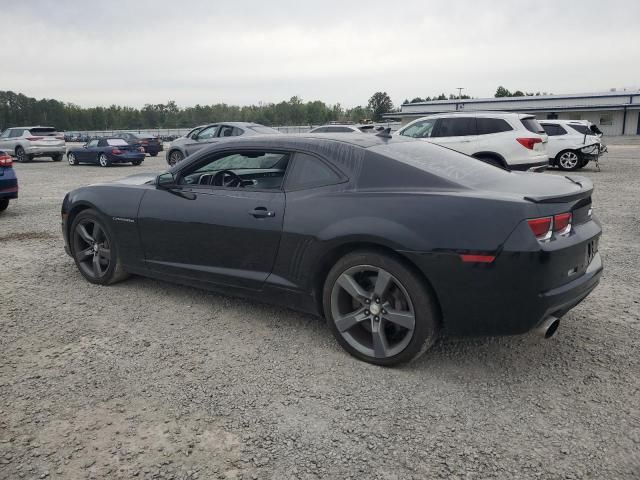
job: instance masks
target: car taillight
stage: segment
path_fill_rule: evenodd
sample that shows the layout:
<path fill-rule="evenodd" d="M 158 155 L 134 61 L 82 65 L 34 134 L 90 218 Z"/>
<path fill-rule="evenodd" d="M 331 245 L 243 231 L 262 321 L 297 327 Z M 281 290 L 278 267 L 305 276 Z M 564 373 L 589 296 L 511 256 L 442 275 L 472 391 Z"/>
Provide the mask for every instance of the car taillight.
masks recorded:
<path fill-rule="evenodd" d="M 119 155 L 125 153 L 122 150 L 118 149 L 113 149 L 111 153 L 115 155 Z"/>
<path fill-rule="evenodd" d="M 554 216 L 554 222 L 553 231 L 561 235 L 567 235 L 571 231 L 572 213 L 565 213 L 559 214 Z"/>
<path fill-rule="evenodd" d="M 541 241 L 545 241 L 550 239 L 552 235 L 553 217 L 540 217 L 542 218 L 528 219 L 527 222 L 531 230 L 537 239 Z"/>
<path fill-rule="evenodd" d="M 528 219 L 527 222 L 531 230 L 537 239 L 541 241 L 546 241 L 551 239 L 553 233 L 556 233 L 560 235 L 566 235 L 571 232 L 572 213 L 563 213 L 552 216 L 532 219 Z"/>
<path fill-rule="evenodd" d="M 526 138 L 517 138 L 516 140 L 523 146 L 528 149 L 533 150 L 534 146 L 538 143 L 542 143 L 542 139 L 538 137 L 536 138 L 532 138 L 528 137 Z"/>
<path fill-rule="evenodd" d="M 31 141 L 35 141 L 43 139 L 45 137 L 26 137 L 26 140 Z"/>
<path fill-rule="evenodd" d="M 144 149 L 143 147 L 139 147 L 138 150 L 139 152 L 143 152 L 144 154 Z"/>
<path fill-rule="evenodd" d="M 11 156 L 2 154 L 4 155 L 0 155 L 0 167 L 12 167 L 12 160 Z"/>

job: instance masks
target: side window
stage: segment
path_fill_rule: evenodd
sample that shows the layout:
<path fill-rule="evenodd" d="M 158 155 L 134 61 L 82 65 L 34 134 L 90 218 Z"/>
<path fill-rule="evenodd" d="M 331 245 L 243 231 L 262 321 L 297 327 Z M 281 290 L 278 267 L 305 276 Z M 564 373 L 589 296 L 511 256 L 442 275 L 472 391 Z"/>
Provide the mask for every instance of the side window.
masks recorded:
<path fill-rule="evenodd" d="M 327 127 L 327 132 L 336 133 L 353 133 L 352 129 L 348 127 L 335 126 L 333 127 Z"/>
<path fill-rule="evenodd" d="M 231 136 L 240 136 L 245 132 L 241 128 L 235 127 L 233 129 L 233 135 Z"/>
<path fill-rule="evenodd" d="M 179 180 L 180 185 L 203 185 L 211 187 L 280 190 L 282 186 L 284 177 L 289 161 L 289 154 L 264 151 L 238 151 L 213 154 L 205 158 L 190 169 L 184 172 Z"/>
<path fill-rule="evenodd" d="M 476 135 L 476 119 L 472 117 L 457 117 L 453 118 L 444 118 L 439 120 L 437 129 L 433 136 L 440 137 L 452 137 Z"/>
<path fill-rule="evenodd" d="M 188 138 L 193 139 L 202 129 L 201 127 L 194 129 L 185 136 Z"/>
<path fill-rule="evenodd" d="M 477 134 L 480 135 L 491 134 L 509 131 L 514 130 L 505 120 L 496 118 L 482 118 L 480 117 L 476 119 Z"/>
<path fill-rule="evenodd" d="M 102 147 L 107 146 L 107 142 L 106 139 L 100 139 L 98 142 L 97 146 Z"/>
<path fill-rule="evenodd" d="M 200 131 L 197 135 L 197 140 L 205 140 L 210 139 L 216 136 L 216 131 L 218 127 L 217 125 L 215 126 L 208 127 Z"/>
<path fill-rule="evenodd" d="M 220 127 L 218 134 L 219 137 L 229 137 L 234 136 L 234 127 L 226 125 L 224 125 Z"/>
<path fill-rule="evenodd" d="M 567 132 L 564 128 L 559 125 L 551 124 L 541 124 L 545 132 L 548 136 L 556 136 L 565 135 Z"/>
<path fill-rule="evenodd" d="M 339 183 L 343 180 L 342 177 L 321 160 L 314 156 L 303 153 L 296 153 L 294 159 L 292 168 L 287 178 L 286 188 L 290 190 L 302 188 L 308 188 Z"/>
<path fill-rule="evenodd" d="M 405 129 L 401 131 L 401 135 L 410 137 L 415 138 L 427 138 L 431 137 L 435 126 L 436 120 L 431 119 L 417 122 L 413 124 Z"/>
<path fill-rule="evenodd" d="M 8 129 L 1 133 L 0 135 L 0 139 L 8 138 L 11 131 L 11 130 Z"/>
<path fill-rule="evenodd" d="M 99 141 L 98 139 L 94 139 L 90 141 L 87 146 L 89 148 L 93 148 L 98 146 Z"/>
<path fill-rule="evenodd" d="M 16 138 L 21 137 L 24 131 L 21 129 L 13 129 L 10 134 L 9 137 L 10 138 Z"/>
<path fill-rule="evenodd" d="M 314 130 L 313 133 L 326 133 L 328 131 L 327 128 L 328 127 L 321 127 Z"/>

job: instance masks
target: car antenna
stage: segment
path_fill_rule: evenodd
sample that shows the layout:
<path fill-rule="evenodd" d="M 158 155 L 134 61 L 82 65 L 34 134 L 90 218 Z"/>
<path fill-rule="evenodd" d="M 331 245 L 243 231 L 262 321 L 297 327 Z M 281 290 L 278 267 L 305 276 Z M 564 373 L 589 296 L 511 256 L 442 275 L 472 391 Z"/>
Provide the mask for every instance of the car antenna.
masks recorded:
<path fill-rule="evenodd" d="M 391 132 L 391 128 L 389 127 L 382 129 L 379 133 L 375 134 L 376 136 L 384 138 L 392 138 Z"/>

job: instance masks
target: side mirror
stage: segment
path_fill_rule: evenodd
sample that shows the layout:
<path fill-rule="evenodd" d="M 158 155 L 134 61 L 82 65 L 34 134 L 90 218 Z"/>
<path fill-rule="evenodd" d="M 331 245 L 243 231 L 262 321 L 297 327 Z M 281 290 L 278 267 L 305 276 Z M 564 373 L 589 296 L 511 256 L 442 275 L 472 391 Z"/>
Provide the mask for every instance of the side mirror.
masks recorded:
<path fill-rule="evenodd" d="M 88 146 L 88 145 L 86 142 L 84 145 L 83 143 L 83 148 L 87 148 Z"/>
<path fill-rule="evenodd" d="M 158 188 L 167 189 L 175 186 L 176 182 L 175 176 L 171 172 L 166 172 L 161 174 L 156 177 L 156 185 Z"/>

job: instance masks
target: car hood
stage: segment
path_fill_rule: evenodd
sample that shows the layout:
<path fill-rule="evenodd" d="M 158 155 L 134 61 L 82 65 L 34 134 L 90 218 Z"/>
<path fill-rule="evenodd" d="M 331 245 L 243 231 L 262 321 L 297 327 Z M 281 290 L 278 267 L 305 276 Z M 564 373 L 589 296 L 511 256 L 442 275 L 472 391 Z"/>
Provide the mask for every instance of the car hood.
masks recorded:
<path fill-rule="evenodd" d="M 542 173 L 522 172 L 511 172 L 508 178 L 497 181 L 487 183 L 476 188 L 497 193 L 517 196 L 536 203 L 543 203 L 562 202 L 584 197 L 590 195 L 593 190 L 593 184 L 588 178 L 574 175 L 566 175 L 562 176 Z"/>
<path fill-rule="evenodd" d="M 141 185 L 149 183 L 155 180 L 159 173 L 160 172 L 150 172 L 148 173 L 142 173 L 133 175 L 111 182 L 116 184 L 135 185 Z"/>

